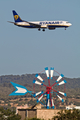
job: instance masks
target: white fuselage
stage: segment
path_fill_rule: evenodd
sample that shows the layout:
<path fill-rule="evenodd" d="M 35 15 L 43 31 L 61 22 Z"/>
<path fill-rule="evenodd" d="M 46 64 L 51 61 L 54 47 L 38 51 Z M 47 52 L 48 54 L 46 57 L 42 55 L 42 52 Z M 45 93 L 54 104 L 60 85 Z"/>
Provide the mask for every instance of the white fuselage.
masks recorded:
<path fill-rule="evenodd" d="M 17 26 L 26 27 L 26 28 L 43 28 L 45 29 L 48 28 L 48 29 L 54 29 L 58 27 L 65 27 L 66 28 L 72 25 L 72 24 L 66 21 L 36 21 L 36 22 L 33 22 L 33 21 L 32 22 L 23 21 L 23 22 L 16 22 L 16 24 Z M 37 25 L 40 25 L 40 27 L 38 26 Z M 34 24 L 36 24 L 34 25 Z M 36 25 L 36 26 L 35 26 Z"/>

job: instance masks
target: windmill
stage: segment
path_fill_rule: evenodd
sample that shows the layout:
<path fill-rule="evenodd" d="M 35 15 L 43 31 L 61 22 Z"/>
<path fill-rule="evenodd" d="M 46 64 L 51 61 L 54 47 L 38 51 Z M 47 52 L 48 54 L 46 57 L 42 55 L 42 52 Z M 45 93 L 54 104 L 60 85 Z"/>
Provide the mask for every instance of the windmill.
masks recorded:
<path fill-rule="evenodd" d="M 60 102 L 64 102 L 64 99 L 62 98 L 66 97 L 65 88 L 66 79 L 65 81 L 64 79 L 64 75 L 62 74 L 60 74 L 51 67 L 49 70 L 47 66 L 45 69 L 45 70 L 40 73 L 35 75 L 35 79 L 33 81 L 33 91 L 29 91 L 25 88 L 27 87 L 22 86 L 12 82 L 11 83 L 15 88 L 16 89 L 12 94 L 11 92 L 10 96 L 17 95 L 25 95 L 26 93 L 30 93 L 37 101 L 38 102 L 39 102 L 45 107 L 48 109 L 50 108 L 51 110 L 51 108 L 54 109 L 56 105 L 60 103 Z"/>

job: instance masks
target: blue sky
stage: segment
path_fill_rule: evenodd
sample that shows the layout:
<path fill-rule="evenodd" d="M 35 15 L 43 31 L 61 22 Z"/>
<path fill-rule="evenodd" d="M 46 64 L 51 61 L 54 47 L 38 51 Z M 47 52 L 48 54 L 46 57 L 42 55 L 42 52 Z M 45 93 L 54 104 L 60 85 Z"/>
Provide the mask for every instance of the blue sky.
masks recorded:
<path fill-rule="evenodd" d="M 74 78 L 80 77 L 80 0 L 74 1 L 76 0 L 66 0 L 68 1 L 60 0 L 13 0 L 15 1 L 9 0 L 0 0 L 0 51 L 0 75 L 12 75 L 10 74 L 16 75 L 20 75 L 28 73 L 37 73 L 42 71 L 46 67 L 54 67 L 54 69 L 60 73 L 64 74 L 65 77 L 76 77 Z M 12 13 L 12 10 L 16 10 L 16 11 L 23 20 L 31 21 L 56 20 L 66 20 L 73 24 L 73 25 L 65 30 L 63 29 L 65 28 L 61 28 L 53 30 L 46 30 L 45 32 L 41 31 L 39 31 L 36 29 L 31 29 L 21 28 L 7 22 L 8 21 L 14 21 Z"/>

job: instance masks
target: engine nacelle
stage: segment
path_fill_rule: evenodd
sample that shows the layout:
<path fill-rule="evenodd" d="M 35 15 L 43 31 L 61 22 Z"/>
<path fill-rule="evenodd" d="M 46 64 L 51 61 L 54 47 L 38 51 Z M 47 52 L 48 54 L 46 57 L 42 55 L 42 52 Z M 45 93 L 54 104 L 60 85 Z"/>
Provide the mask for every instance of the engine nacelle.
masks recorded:
<path fill-rule="evenodd" d="M 54 27 L 50 27 L 49 25 L 48 29 L 50 30 L 54 30 L 56 28 Z"/>

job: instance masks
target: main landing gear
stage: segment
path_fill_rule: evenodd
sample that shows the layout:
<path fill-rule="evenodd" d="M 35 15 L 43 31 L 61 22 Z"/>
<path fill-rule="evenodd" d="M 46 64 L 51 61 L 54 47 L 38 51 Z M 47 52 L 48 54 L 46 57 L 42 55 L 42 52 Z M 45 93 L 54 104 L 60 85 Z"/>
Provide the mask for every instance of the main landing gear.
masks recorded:
<path fill-rule="evenodd" d="M 38 31 L 40 31 L 41 29 L 39 27 Z M 45 31 L 45 29 L 44 29 L 41 31 Z"/>
<path fill-rule="evenodd" d="M 41 30 L 44 31 L 45 31 L 45 29 Z"/>

